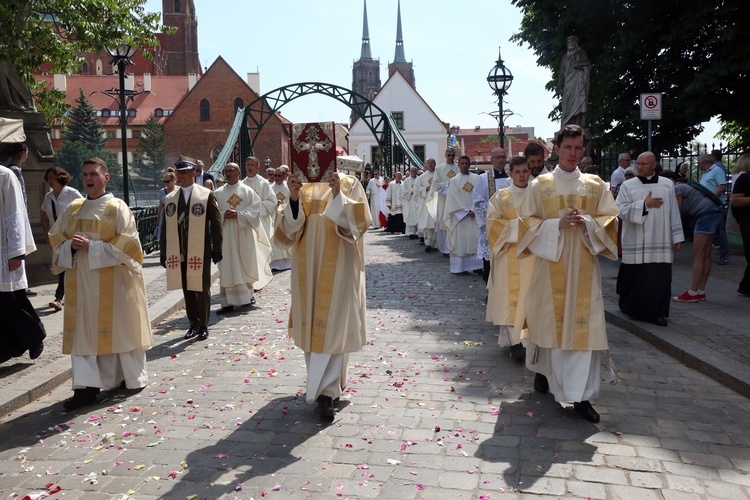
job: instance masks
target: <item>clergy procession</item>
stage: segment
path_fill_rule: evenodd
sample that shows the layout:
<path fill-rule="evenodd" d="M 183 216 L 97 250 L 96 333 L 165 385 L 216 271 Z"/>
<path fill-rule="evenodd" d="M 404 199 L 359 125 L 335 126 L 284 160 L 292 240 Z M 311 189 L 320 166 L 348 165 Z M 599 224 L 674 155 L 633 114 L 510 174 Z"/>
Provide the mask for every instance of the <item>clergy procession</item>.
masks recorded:
<path fill-rule="evenodd" d="M 349 356 L 367 343 L 364 240 L 367 231 L 402 235 L 448 259 L 446 272 L 454 276 L 480 274 L 486 286 L 485 320 L 498 328 L 498 345 L 535 375 L 533 386 L 538 393 L 550 392 L 559 403 L 573 402 L 574 410 L 591 423 L 601 418 L 590 402 L 599 395 L 604 363 L 612 382 L 619 378 L 609 353 L 598 256 L 622 262 L 617 280 L 620 310 L 634 318 L 665 326 L 669 315 L 672 256 L 684 239 L 672 182 L 655 174 L 656 157 L 648 151 L 637 157 L 638 176 L 617 186 L 617 200 L 602 179 L 579 169 L 585 151 L 583 128 L 567 124 L 556 136 L 557 167 L 548 171 L 542 147 L 531 141 L 522 155 L 509 159 L 503 147 L 492 148 L 489 171 L 471 172 L 471 159 L 448 147 L 443 164 L 427 158 L 424 172 L 412 165 L 404 174 L 396 169 L 393 179 L 383 178 L 379 169 L 357 169 L 352 176 L 334 168 L 292 172 L 285 164 L 260 176 L 260 161 L 252 155 L 244 160 L 244 172 L 237 163 L 227 162 L 214 183 L 196 184 L 196 177 L 203 174 L 200 160 L 181 156 L 170 173 L 179 187 L 166 194 L 160 213 L 160 263 L 166 270 L 167 289 L 182 290 L 189 326 L 184 341 L 208 341 L 211 312 L 211 264 L 217 265 L 219 276 L 219 315 L 252 315 L 259 306 L 256 296 L 280 272 L 291 271 L 291 309 L 288 320 L 289 335 L 304 353 L 308 376 L 306 396 L 325 421 L 333 418 L 346 385 Z M 129 210 L 107 191 L 107 165 L 94 157 L 83 164 L 87 197 L 72 200 L 48 232 L 53 253 L 53 272 L 64 273 L 67 291 L 63 352 L 72 356 L 74 397 L 64 402 L 65 409 L 72 410 L 97 402 L 98 393 L 117 387 L 138 391 L 148 384 L 145 352 L 152 344 L 144 287 L 139 272 L 143 256 Z M 43 348 L 43 327 L 26 341 L 32 360 Z M 4 348 L 7 357 L 22 353 L 20 344 Z M 127 307 L 114 307 L 114 298 L 125 295 Z M 31 308 L 27 322 L 40 324 Z M 618 237 L 618 220 L 624 225 Z"/>
<path fill-rule="evenodd" d="M 627 344 L 605 321 L 603 269 L 617 269 L 603 262 L 622 260 L 615 278 L 620 310 L 628 317 L 658 326 L 670 322 L 671 286 L 672 264 L 684 241 L 678 199 L 671 178 L 656 174 L 656 156 L 647 151 L 637 156 L 635 174 L 613 190 L 597 175 L 580 172 L 586 141 L 580 126 L 566 125 L 555 137 L 556 166 L 550 169 L 542 149 L 532 142 L 520 156 L 509 157 L 503 147 L 491 149 L 489 170 L 472 170 L 471 159 L 449 148 L 441 165 L 429 158 L 422 173 L 413 167 L 388 179 L 377 172 L 345 172 L 328 169 L 313 180 L 283 165 L 259 175 L 257 157 L 246 158 L 244 171 L 238 163 L 227 162 L 212 189 L 196 184 L 197 160 L 182 155 L 173 168 L 179 184 L 165 198 L 160 231 L 159 274 L 167 289 L 180 292 L 185 306 L 168 320 L 178 335 L 157 340 L 166 330 L 154 327 L 145 285 L 145 260 L 131 210 L 108 191 L 108 166 L 100 158 L 89 158 L 83 164 L 85 198 L 75 198 L 58 214 L 49 230 L 53 272 L 66 274 L 62 352 L 70 357 L 73 397 L 52 402 L 52 416 L 105 409 L 110 415 L 156 401 L 165 383 L 179 386 L 204 379 L 212 365 L 232 399 L 217 412 L 248 412 L 251 424 L 270 426 L 294 447 L 296 434 L 281 418 L 294 414 L 298 425 L 315 424 L 312 434 L 363 417 L 361 411 L 394 412 L 408 433 L 412 404 L 461 409 L 468 395 L 453 392 L 485 378 L 485 369 L 509 378 L 487 378 L 480 392 L 492 401 L 494 389 L 516 384 L 540 395 L 523 403 L 489 405 L 499 426 L 486 441 L 467 445 L 486 467 L 506 426 L 522 433 L 527 420 L 537 422 L 523 439 L 532 442 L 543 432 L 555 433 L 571 416 L 593 424 L 615 420 L 625 430 L 614 401 L 621 400 L 620 375 L 632 384 L 633 368 L 616 350 Z M 4 231 L 12 233 L 9 256 L 32 253 L 21 190 L 11 170 L 0 168 L 3 184 Z M 441 327 L 436 319 L 426 328 L 383 312 L 402 300 L 398 310 L 429 318 L 431 313 L 452 324 L 460 344 L 443 332 L 434 341 L 455 353 L 481 352 L 484 360 L 470 369 L 453 367 L 450 355 L 431 355 L 422 343 Z M 3 353 L 39 357 L 48 338 L 33 306 L 17 323 L 28 334 L 4 336 Z M 420 259 L 439 285 L 423 295 L 429 302 L 405 301 L 392 283 L 414 293 L 423 281 L 408 271 Z M 211 392 L 211 381 L 187 392 L 188 420 L 213 405 L 197 394 Z M 9 267 L 3 280 L 20 306 L 26 296 L 22 267 Z M 480 284 L 481 312 L 452 298 L 473 293 Z M 376 376 L 388 394 L 371 397 L 367 385 Z M 442 412 L 438 422 L 444 428 L 465 418 Z M 194 483 L 195 459 L 187 457 L 184 480 Z M 209 363 L 198 370 L 186 361 L 203 357 L 214 352 Z M 440 429 L 426 414 L 422 423 L 443 440 Z M 265 394 L 275 399 L 262 409 L 250 403 Z M 442 382 L 449 388 L 423 395 L 424 387 Z M 211 446 L 211 455 L 223 456 L 225 440 Z M 604 419 L 594 406 L 601 397 L 607 401 Z M 251 374 L 226 367 L 241 360 Z M 364 252 L 388 244 L 374 258 Z M 285 382 L 283 378 L 300 368 L 299 378 Z M 714 231 L 703 221 L 695 231 Z M 292 347 L 278 348 L 283 335 Z M 439 359 L 438 373 L 426 368 Z M 167 368 L 185 358 L 177 372 Z M 269 322 L 280 334 L 269 337 Z M 418 441 L 406 440 L 407 453 Z M 669 370 L 672 364 L 648 361 Z M 384 358 L 390 367 L 379 373 Z"/>

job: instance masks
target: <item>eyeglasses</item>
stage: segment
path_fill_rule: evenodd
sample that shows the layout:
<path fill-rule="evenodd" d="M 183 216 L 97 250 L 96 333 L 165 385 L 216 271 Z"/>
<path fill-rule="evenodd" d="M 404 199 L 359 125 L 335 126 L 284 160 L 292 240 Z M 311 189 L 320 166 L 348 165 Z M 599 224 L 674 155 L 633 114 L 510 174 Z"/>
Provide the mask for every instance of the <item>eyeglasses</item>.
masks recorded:
<path fill-rule="evenodd" d="M 227 169 L 223 172 L 228 173 L 239 173 L 239 169 Z"/>
<path fill-rule="evenodd" d="M 274 177 L 281 178 L 285 177 L 285 175 L 283 174 L 275 174 Z"/>

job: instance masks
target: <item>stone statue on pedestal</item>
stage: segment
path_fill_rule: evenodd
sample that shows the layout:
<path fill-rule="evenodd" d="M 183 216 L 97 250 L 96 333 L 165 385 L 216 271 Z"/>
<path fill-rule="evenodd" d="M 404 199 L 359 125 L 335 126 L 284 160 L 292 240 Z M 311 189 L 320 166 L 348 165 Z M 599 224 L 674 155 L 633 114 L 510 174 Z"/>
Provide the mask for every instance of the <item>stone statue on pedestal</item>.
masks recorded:
<path fill-rule="evenodd" d="M 0 110 L 7 111 L 30 112 L 36 111 L 33 101 L 32 94 L 27 84 L 22 80 L 20 75 L 14 65 L 8 61 L 0 61 Z"/>
<path fill-rule="evenodd" d="M 575 124 L 585 128 L 591 66 L 586 53 L 578 45 L 578 38 L 570 35 L 567 39 L 567 53 L 563 56 L 559 73 L 558 91 L 562 99 L 561 128 L 568 124 Z"/>

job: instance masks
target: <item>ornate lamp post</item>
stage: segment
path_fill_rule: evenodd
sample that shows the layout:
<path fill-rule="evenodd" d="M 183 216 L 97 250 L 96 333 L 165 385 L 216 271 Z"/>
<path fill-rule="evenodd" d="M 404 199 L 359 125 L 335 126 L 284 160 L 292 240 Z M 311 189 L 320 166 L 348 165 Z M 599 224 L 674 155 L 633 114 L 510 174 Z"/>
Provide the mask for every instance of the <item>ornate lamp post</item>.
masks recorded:
<path fill-rule="evenodd" d="M 140 92 L 125 89 L 125 74 L 126 66 L 133 64 L 131 59 L 138 49 L 126 43 L 124 43 L 115 48 L 105 48 L 112 58 L 110 64 L 117 65 L 119 76 L 119 89 L 111 89 L 103 92 L 116 100 L 119 105 L 120 120 L 122 140 L 122 158 L 123 180 L 123 198 L 127 205 L 129 205 L 129 177 L 127 155 L 127 101 L 135 98 Z M 119 99 L 115 97 L 115 93 L 119 94 Z"/>
<path fill-rule="evenodd" d="M 500 144 L 504 149 L 504 124 L 503 99 L 512 83 L 513 76 L 509 69 L 505 66 L 499 51 L 499 55 L 495 65 L 490 71 L 487 77 L 488 84 L 498 99 L 499 112 L 497 117 L 499 124 L 499 130 Z"/>

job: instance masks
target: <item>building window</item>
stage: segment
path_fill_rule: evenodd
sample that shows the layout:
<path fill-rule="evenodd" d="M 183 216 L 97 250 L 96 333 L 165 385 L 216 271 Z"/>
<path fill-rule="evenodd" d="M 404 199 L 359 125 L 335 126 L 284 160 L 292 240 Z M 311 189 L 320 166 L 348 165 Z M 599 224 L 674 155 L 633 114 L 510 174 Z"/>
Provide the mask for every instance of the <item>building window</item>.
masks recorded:
<path fill-rule="evenodd" d="M 413 145 L 413 150 L 415 153 L 422 161 L 424 164 L 425 158 L 425 145 Z"/>
<path fill-rule="evenodd" d="M 161 108 L 157 108 L 154 110 L 154 114 L 156 117 L 160 117 L 165 116 L 164 110 Z"/>
<path fill-rule="evenodd" d="M 210 104 L 208 100 L 206 99 L 202 99 L 200 103 L 200 120 L 203 121 L 209 121 L 210 119 Z"/>
<path fill-rule="evenodd" d="M 136 110 L 131 108 L 132 109 L 127 110 L 127 116 L 130 117 L 135 117 L 136 115 Z"/>
<path fill-rule="evenodd" d="M 85 61 L 82 66 L 82 74 L 88 74 L 88 65 Z"/>
<path fill-rule="evenodd" d="M 174 0 L 174 12 L 176 13 L 180 13 L 181 6 L 180 5 L 180 0 Z"/>
<path fill-rule="evenodd" d="M 111 112 L 110 109 L 103 109 L 101 112 L 101 116 L 104 117 L 109 117 L 111 116 Z"/>
<path fill-rule="evenodd" d="M 214 162 L 215 162 L 224 147 L 224 144 L 218 143 L 212 148 L 212 149 L 210 153 L 210 157 L 213 163 Z"/>
<path fill-rule="evenodd" d="M 371 84 L 373 83 L 373 73 L 370 69 L 370 71 L 368 71 L 367 80 L 368 83 Z"/>
<path fill-rule="evenodd" d="M 107 130 L 106 133 L 107 139 L 115 139 L 116 137 L 116 132 L 113 130 Z"/>
<path fill-rule="evenodd" d="M 238 97 L 239 98 L 236 98 L 234 102 L 234 106 L 235 110 L 238 108 L 245 108 L 243 99 Z"/>
<path fill-rule="evenodd" d="M 402 112 L 391 112 L 391 115 L 393 119 L 399 130 L 404 130 L 404 113 Z"/>
<path fill-rule="evenodd" d="M 140 138 L 141 136 L 141 131 L 139 130 L 132 130 L 132 137 L 135 138 Z"/>

